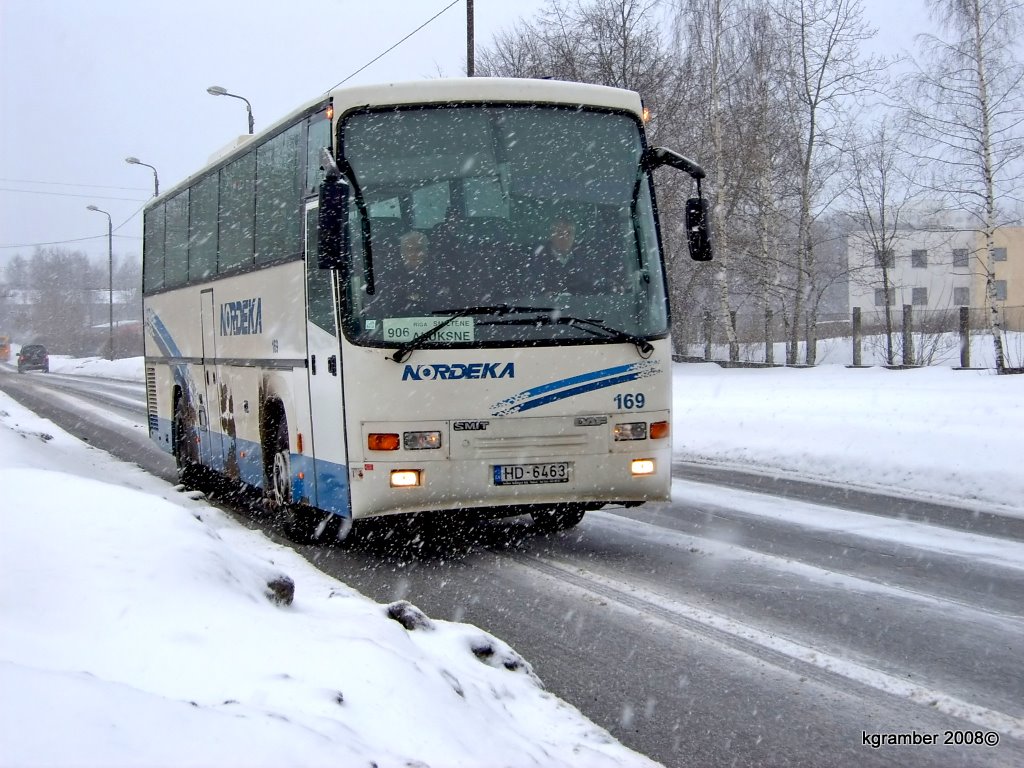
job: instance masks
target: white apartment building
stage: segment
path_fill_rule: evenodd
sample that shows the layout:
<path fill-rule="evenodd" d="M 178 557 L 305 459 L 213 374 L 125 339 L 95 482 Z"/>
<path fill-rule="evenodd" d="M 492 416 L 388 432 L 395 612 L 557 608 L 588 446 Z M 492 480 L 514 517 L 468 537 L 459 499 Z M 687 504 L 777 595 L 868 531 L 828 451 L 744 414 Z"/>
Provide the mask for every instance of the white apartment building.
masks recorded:
<path fill-rule="evenodd" d="M 946 229 L 907 229 L 898 231 L 884 253 L 877 252 L 867 232 L 851 232 L 847 239 L 847 257 L 850 270 L 849 291 L 850 308 L 860 307 L 865 322 L 874 322 L 884 317 L 886 302 L 898 312 L 905 305 L 911 305 L 916 310 L 951 310 L 960 306 L 980 306 L 984 297 L 977 295 L 977 281 L 972 277 L 979 270 L 977 244 L 978 236 L 975 231 Z M 888 266 L 888 297 L 883 286 L 883 262 Z"/>

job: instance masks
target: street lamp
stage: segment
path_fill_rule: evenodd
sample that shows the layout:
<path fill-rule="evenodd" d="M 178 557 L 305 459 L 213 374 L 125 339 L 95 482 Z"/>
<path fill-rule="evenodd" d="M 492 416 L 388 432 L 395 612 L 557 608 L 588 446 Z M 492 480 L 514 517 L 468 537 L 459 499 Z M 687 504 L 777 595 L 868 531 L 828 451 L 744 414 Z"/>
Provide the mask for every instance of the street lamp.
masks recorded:
<path fill-rule="evenodd" d="M 254 123 L 251 105 L 248 100 L 241 96 L 229 92 L 224 88 L 220 86 L 209 86 L 206 91 L 211 95 L 220 96 L 228 96 L 242 100 L 246 104 L 248 115 L 248 131 L 251 136 L 254 132 Z"/>
<path fill-rule="evenodd" d="M 113 268 L 112 249 L 112 222 L 111 215 L 106 211 L 101 209 L 94 205 L 88 205 L 87 210 L 103 213 L 108 219 L 108 275 L 109 279 L 108 284 L 109 308 L 109 352 L 108 359 L 112 361 L 114 357 L 113 302 L 112 277 Z"/>
<path fill-rule="evenodd" d="M 157 169 L 153 166 L 143 162 L 134 156 L 125 158 L 125 163 L 132 164 L 141 165 L 152 169 L 154 177 L 154 197 L 159 196 L 159 183 Z"/>

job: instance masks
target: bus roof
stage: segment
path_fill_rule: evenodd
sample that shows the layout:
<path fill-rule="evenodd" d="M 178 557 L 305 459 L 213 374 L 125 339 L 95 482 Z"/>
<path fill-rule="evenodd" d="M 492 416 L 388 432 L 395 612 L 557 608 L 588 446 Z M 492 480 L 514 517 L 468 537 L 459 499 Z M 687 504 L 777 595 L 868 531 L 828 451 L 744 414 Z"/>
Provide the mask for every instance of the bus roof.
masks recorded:
<path fill-rule="evenodd" d="M 356 107 L 416 104 L 420 103 L 509 102 L 545 103 L 595 106 L 630 111 L 639 115 L 641 111 L 640 95 L 635 92 L 603 86 L 555 80 L 511 78 L 449 78 L 341 88 L 331 91 L 337 115 Z"/>
<path fill-rule="evenodd" d="M 623 89 L 566 81 L 540 79 L 475 77 L 432 79 L 337 88 L 308 101 L 295 110 L 254 135 L 238 137 L 212 155 L 208 164 L 149 202 L 147 208 L 164 201 L 192 184 L 195 178 L 243 153 L 248 145 L 262 136 L 274 133 L 330 99 L 338 116 L 356 108 L 413 105 L 493 102 L 504 103 L 537 103 L 605 108 L 633 113 L 639 118 L 643 110 L 639 93 Z"/>

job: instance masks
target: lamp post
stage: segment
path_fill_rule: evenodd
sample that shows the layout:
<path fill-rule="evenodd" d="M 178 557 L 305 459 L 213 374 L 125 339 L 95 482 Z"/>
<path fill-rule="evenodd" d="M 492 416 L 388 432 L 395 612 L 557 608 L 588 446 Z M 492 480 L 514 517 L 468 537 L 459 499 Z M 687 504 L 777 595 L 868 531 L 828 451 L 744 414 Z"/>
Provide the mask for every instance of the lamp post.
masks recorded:
<path fill-rule="evenodd" d="M 227 96 L 242 100 L 246 104 L 248 116 L 248 131 L 251 136 L 254 132 L 254 123 L 252 110 L 250 102 L 243 97 L 236 94 L 230 93 L 224 88 L 220 86 L 209 86 L 206 91 L 211 95 L 220 96 Z"/>
<path fill-rule="evenodd" d="M 159 181 L 157 171 L 155 167 L 141 161 L 134 156 L 125 158 L 125 162 L 129 164 L 141 165 L 152 169 L 154 178 L 154 197 L 159 196 Z"/>
<path fill-rule="evenodd" d="M 88 205 L 87 210 L 103 213 L 108 219 L 108 281 L 109 315 L 109 352 L 108 359 L 112 361 L 114 357 L 113 304 L 112 275 L 113 268 L 112 249 L 112 220 L 109 212 L 101 209 L 94 205 Z"/>

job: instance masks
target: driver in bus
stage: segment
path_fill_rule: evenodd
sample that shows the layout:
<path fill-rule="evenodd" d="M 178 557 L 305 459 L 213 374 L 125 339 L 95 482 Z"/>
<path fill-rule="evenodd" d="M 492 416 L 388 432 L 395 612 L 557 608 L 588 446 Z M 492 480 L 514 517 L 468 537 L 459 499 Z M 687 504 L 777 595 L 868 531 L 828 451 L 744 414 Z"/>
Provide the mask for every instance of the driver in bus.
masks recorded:
<path fill-rule="evenodd" d="M 549 235 L 546 241 L 534 250 L 531 267 L 535 288 L 542 294 L 592 294 L 598 292 L 598 285 L 601 278 L 601 264 L 586 243 L 581 243 L 577 236 L 578 226 L 574 217 L 564 209 L 558 209 L 551 220 Z"/>
<path fill-rule="evenodd" d="M 448 287 L 441 284 L 441 274 L 438 266 L 430 251 L 430 243 L 428 238 L 423 232 L 411 230 L 400 238 L 400 258 L 403 274 L 396 276 L 396 290 L 408 307 L 421 306 L 444 298 L 448 292 Z"/>
<path fill-rule="evenodd" d="M 543 294 L 562 295 L 624 294 L 629 290 L 621 237 L 616 234 L 616 220 L 606 212 L 597 211 L 594 220 L 582 231 L 574 214 L 566 208 L 557 208 L 552 218 L 547 240 L 533 251 L 530 266 L 536 291 Z"/>

